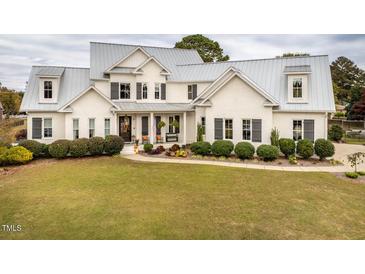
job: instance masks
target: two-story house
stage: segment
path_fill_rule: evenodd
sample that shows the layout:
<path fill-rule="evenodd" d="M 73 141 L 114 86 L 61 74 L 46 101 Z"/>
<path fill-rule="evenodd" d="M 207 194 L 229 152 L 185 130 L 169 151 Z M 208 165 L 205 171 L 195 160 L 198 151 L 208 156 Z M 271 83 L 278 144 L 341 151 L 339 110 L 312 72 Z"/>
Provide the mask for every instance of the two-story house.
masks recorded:
<path fill-rule="evenodd" d="M 196 50 L 90 42 L 90 68 L 33 66 L 30 74 L 28 86 L 20 109 L 28 114 L 28 138 L 48 143 L 58 139 L 72 139 L 113 134 L 122 136 L 127 143 L 137 139 L 146 142 L 176 142 L 187 144 L 196 141 L 198 124 L 203 125 L 206 140 L 210 142 L 221 139 L 231 140 L 235 143 L 242 141 L 252 142 L 255 146 L 264 143 L 270 143 L 270 133 L 273 128 L 278 128 L 281 137 L 292 138 L 296 140 L 306 138 L 313 140 L 320 138 L 327 138 L 327 114 L 335 110 L 328 56 L 312 56 L 204 63 Z M 164 121 L 166 126 L 162 127 L 160 121 Z"/>

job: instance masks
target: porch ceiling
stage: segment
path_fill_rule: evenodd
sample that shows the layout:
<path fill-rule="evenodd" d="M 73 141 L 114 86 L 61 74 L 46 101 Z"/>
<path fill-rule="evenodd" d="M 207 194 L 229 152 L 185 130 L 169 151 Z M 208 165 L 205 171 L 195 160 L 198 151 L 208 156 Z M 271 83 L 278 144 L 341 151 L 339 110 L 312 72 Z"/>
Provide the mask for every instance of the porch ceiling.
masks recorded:
<path fill-rule="evenodd" d="M 177 112 L 194 111 L 193 106 L 190 104 L 176 103 L 147 103 L 125 102 L 115 102 L 115 104 L 119 107 L 119 111 L 132 112 Z"/>

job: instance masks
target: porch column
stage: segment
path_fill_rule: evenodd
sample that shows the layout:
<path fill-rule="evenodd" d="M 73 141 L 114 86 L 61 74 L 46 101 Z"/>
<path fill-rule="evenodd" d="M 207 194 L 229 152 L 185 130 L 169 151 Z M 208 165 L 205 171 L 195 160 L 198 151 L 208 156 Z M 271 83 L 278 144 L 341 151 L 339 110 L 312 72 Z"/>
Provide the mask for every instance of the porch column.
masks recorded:
<path fill-rule="evenodd" d="M 154 119 L 154 114 L 152 111 L 150 114 L 150 134 L 149 139 L 150 137 L 150 143 L 153 144 L 154 139 L 153 135 L 154 137 L 154 122 L 153 117 Z"/>
<path fill-rule="evenodd" d="M 187 140 L 186 141 L 187 136 L 186 131 L 186 112 L 183 112 L 183 144 L 186 144 Z"/>

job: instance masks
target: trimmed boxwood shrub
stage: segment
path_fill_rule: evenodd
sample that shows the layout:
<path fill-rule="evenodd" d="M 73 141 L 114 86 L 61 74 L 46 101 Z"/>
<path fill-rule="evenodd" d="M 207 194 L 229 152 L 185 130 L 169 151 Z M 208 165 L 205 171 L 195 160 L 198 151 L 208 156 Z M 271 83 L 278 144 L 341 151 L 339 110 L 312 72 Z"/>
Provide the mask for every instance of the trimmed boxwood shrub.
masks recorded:
<path fill-rule="evenodd" d="M 355 179 L 359 177 L 359 174 L 355 172 L 347 172 L 345 173 L 346 177 L 353 179 Z"/>
<path fill-rule="evenodd" d="M 234 151 L 237 157 L 238 157 L 241 159 L 250 159 L 254 156 L 255 150 L 255 148 L 251 143 L 247 142 L 240 142 L 238 143 L 237 143 L 234 149 Z"/>
<path fill-rule="evenodd" d="M 263 144 L 258 147 L 256 152 L 259 157 L 265 161 L 272 161 L 278 158 L 279 154 L 279 148 L 275 146 Z"/>
<path fill-rule="evenodd" d="M 344 134 L 344 131 L 341 126 L 337 125 L 332 125 L 329 130 L 328 133 L 328 135 L 329 139 L 337 142 L 341 140 Z"/>
<path fill-rule="evenodd" d="M 44 145 L 41 143 L 37 141 L 33 140 L 24 140 L 19 142 L 19 145 L 27 149 L 33 153 L 33 157 L 36 158 L 41 157 L 44 152 Z"/>
<path fill-rule="evenodd" d="M 146 145 L 145 143 L 143 147 L 144 151 L 144 152 L 149 153 L 151 152 L 153 148 L 153 144 L 151 144 L 147 143 Z"/>
<path fill-rule="evenodd" d="M 70 142 L 69 140 L 61 139 L 50 144 L 48 148 L 49 153 L 51 157 L 56 158 L 64 158 L 68 155 L 70 146 Z"/>
<path fill-rule="evenodd" d="M 320 159 L 321 160 L 325 159 L 326 157 L 330 157 L 334 155 L 335 151 L 335 148 L 331 141 L 324 139 L 317 139 L 315 142 L 314 147 L 315 153 Z"/>
<path fill-rule="evenodd" d="M 92 137 L 91 139 L 90 137 L 88 144 L 88 148 L 90 155 L 102 155 L 104 151 L 104 138 L 100 137 Z"/>
<path fill-rule="evenodd" d="M 106 153 L 111 155 L 118 154 L 121 152 L 124 146 L 124 141 L 122 137 L 115 135 L 109 135 L 105 137 L 105 140 L 104 149 Z"/>
<path fill-rule="evenodd" d="M 85 138 L 79 138 L 81 139 L 76 139 L 70 142 L 69 152 L 72 157 L 81 157 L 85 156 L 88 152 L 88 146 L 89 140 Z"/>
<path fill-rule="evenodd" d="M 5 152 L 6 162 L 9 164 L 24 164 L 32 160 L 33 159 L 32 152 L 21 146 L 15 146 L 17 147 L 12 147 Z"/>
<path fill-rule="evenodd" d="M 199 141 L 200 142 L 195 142 L 190 145 L 190 148 L 193 153 L 199 155 L 206 155 L 210 154 L 211 150 L 211 144 L 209 142 Z"/>
<path fill-rule="evenodd" d="M 231 141 L 227 140 L 217 140 L 212 144 L 211 149 L 212 153 L 216 156 L 223 156 L 228 157 L 232 152 L 234 148 L 234 144 Z"/>
<path fill-rule="evenodd" d="M 307 159 L 314 155 L 314 151 L 313 144 L 310 140 L 306 139 L 302 139 L 304 140 L 299 140 L 297 144 L 297 151 L 298 155 L 305 159 Z"/>
<path fill-rule="evenodd" d="M 281 138 L 279 141 L 279 146 L 280 150 L 285 156 L 287 159 L 290 155 L 294 155 L 295 153 L 295 142 L 293 139 L 285 138 Z"/>

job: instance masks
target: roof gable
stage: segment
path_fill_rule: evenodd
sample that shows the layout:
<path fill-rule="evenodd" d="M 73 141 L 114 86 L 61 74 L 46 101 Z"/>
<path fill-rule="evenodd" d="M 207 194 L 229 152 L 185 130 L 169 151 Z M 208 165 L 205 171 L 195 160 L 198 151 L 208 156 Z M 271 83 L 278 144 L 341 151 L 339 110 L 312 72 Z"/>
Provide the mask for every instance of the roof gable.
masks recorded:
<path fill-rule="evenodd" d="M 139 54 L 140 54 L 145 57 L 143 60 L 144 61 L 150 57 L 150 54 L 149 54 L 144 50 L 140 47 L 134 48 L 131 52 L 124 57 L 123 57 L 108 68 L 105 71 L 106 73 L 112 71 L 114 68 L 119 67 L 136 67 L 142 62 L 140 62 L 136 65 L 130 63 L 132 62 L 127 62 L 132 60 L 129 59 L 132 59 L 134 55 L 135 57 Z M 141 56 L 137 56 L 140 58 L 137 58 L 141 61 L 142 60 Z"/>
<path fill-rule="evenodd" d="M 160 74 L 164 75 L 168 75 L 172 73 L 162 64 L 154 57 L 152 56 L 146 60 L 136 68 L 133 72 L 133 73 L 138 74 L 143 74 L 143 72 L 142 68 L 152 61 L 153 62 L 154 62 L 159 66 L 162 68 Z"/>

